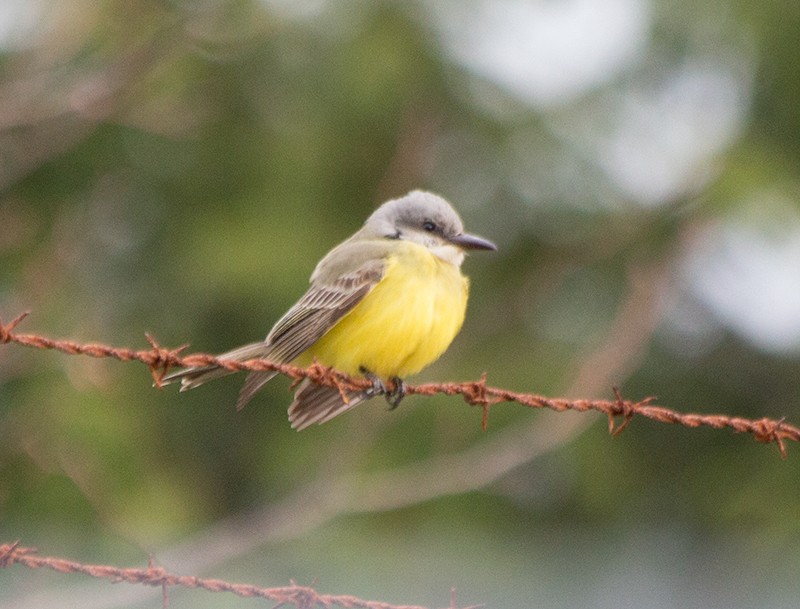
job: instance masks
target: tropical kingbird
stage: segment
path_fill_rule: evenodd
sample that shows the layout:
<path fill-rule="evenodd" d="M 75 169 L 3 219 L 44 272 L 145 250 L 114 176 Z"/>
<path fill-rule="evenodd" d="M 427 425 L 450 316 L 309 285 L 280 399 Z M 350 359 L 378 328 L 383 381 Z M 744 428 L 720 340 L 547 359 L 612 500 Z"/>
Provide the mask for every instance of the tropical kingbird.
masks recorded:
<path fill-rule="evenodd" d="M 345 392 L 346 401 L 339 389 L 315 384 L 305 378 L 300 384 L 288 411 L 291 426 L 297 430 L 332 419 L 378 393 L 384 393 L 392 406 L 396 406 L 403 395 L 402 377 L 416 373 L 440 357 L 460 330 L 465 316 L 470 281 L 459 271 L 467 250 L 497 250 L 493 242 L 464 232 L 460 217 L 445 199 L 429 192 L 413 191 L 405 196 L 382 204 L 366 221 L 362 228 L 327 254 L 316 267 L 310 279 L 310 288 L 275 325 L 263 342 L 249 344 L 218 356 L 239 362 L 259 358 L 305 366 L 316 361 L 354 376 L 363 376 L 373 381 L 373 389 Z M 185 369 L 165 377 L 166 383 L 180 378 L 182 392 L 231 372 L 219 367 L 207 366 Z M 238 397 L 237 408 L 242 408 L 277 372 L 250 371 Z M 389 395 L 380 379 L 392 379 L 397 390 Z"/>

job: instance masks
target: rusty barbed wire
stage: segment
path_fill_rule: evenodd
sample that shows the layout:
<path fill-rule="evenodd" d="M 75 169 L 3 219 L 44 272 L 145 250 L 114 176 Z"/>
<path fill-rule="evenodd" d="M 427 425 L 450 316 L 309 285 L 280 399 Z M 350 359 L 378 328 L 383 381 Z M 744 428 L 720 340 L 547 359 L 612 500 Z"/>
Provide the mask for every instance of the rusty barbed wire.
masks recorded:
<path fill-rule="evenodd" d="M 787 458 L 786 440 L 800 442 L 800 428 L 785 421 L 768 418 L 754 419 L 718 414 L 681 413 L 671 409 L 653 404 L 655 398 L 649 397 L 636 402 L 623 399 L 618 389 L 614 388 L 615 400 L 551 398 L 531 393 L 516 392 L 488 385 L 485 372 L 478 381 L 433 383 L 417 385 L 405 385 L 406 394 L 429 395 L 439 394 L 459 395 L 469 404 L 483 408 L 482 428 L 487 429 L 490 409 L 497 404 L 513 402 L 531 408 L 545 408 L 559 412 L 569 410 L 584 412 L 592 410 L 607 415 L 609 432 L 615 436 L 627 428 L 634 416 L 640 416 L 663 423 L 677 424 L 688 428 L 709 427 L 716 429 L 728 428 L 738 433 L 747 433 L 760 442 L 776 444 L 782 457 Z M 11 343 L 34 348 L 55 350 L 72 355 L 84 355 L 99 358 L 112 358 L 123 361 L 138 361 L 148 366 L 156 386 L 160 387 L 162 379 L 171 368 L 215 365 L 230 371 L 276 371 L 292 379 L 295 384 L 306 377 L 315 383 L 336 388 L 344 395 L 346 391 L 370 389 L 373 383 L 366 379 L 352 377 L 335 369 L 315 363 L 305 368 L 261 359 L 255 359 L 239 362 L 201 353 L 182 355 L 186 345 L 171 350 L 161 347 L 151 335 L 145 334 L 151 349 L 141 350 L 113 347 L 98 343 L 83 344 L 66 340 L 56 340 L 34 334 L 19 334 L 14 330 L 27 315 L 26 311 L 5 325 L 0 319 L 0 344 Z M 391 391 L 395 388 L 390 381 L 386 389 Z M 622 424 L 617 424 L 617 417 L 622 417 Z"/>
<path fill-rule="evenodd" d="M 40 557 L 34 548 L 24 547 L 17 542 L 0 544 L 0 569 L 17 564 L 33 569 L 45 568 L 65 574 L 83 574 L 95 578 L 109 580 L 114 583 L 124 582 L 162 588 L 165 608 L 167 606 L 168 588 L 179 587 L 217 592 L 225 592 L 248 598 L 261 598 L 278 603 L 274 606 L 293 605 L 299 609 L 311 609 L 318 606 L 329 608 L 336 606 L 348 609 L 427 609 L 417 605 L 396 605 L 381 601 L 369 601 L 350 595 L 321 594 L 311 587 L 298 585 L 293 582 L 289 586 L 265 588 L 250 584 L 229 582 L 224 580 L 177 575 L 154 565 L 152 560 L 147 568 L 122 568 L 106 565 L 88 564 L 56 557 Z M 451 603 L 447 609 L 457 609 L 455 592 L 451 590 Z M 473 605 L 461 609 L 476 609 L 482 605 Z"/>

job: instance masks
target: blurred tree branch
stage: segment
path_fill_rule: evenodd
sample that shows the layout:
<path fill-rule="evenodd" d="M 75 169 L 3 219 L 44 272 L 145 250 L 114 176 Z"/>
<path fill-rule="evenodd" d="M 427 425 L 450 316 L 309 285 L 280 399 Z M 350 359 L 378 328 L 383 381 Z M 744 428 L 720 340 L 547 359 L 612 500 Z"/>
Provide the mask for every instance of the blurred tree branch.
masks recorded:
<path fill-rule="evenodd" d="M 0 82 L 0 150 L 13 151 L 13 154 L 4 154 L 0 179 L 0 189 L 6 189 L 53 158 L 66 152 L 90 135 L 100 123 L 119 112 L 131 91 L 154 66 L 163 59 L 168 49 L 175 45 L 175 37 L 169 33 L 175 28 L 170 26 L 155 29 L 144 42 L 140 41 L 111 56 L 96 62 L 78 58 L 86 49 L 71 49 L 75 55 L 58 56 L 58 62 L 51 58 L 45 66 L 33 66 L 28 73 Z"/>

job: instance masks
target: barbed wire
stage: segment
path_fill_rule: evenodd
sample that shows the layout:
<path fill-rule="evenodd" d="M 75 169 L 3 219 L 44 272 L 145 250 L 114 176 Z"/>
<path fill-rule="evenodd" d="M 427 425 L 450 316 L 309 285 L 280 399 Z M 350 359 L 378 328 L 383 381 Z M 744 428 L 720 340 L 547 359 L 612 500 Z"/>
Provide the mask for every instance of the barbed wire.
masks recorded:
<path fill-rule="evenodd" d="M 168 588 L 175 587 L 201 589 L 212 592 L 226 592 L 247 598 L 261 598 L 276 602 L 275 608 L 285 605 L 293 605 L 299 609 L 311 609 L 319 606 L 327 608 L 336 606 L 348 609 L 427 609 L 417 605 L 395 605 L 381 601 L 369 601 L 350 595 L 319 594 L 313 587 L 297 585 L 293 581 L 290 586 L 265 588 L 250 584 L 229 582 L 224 580 L 177 575 L 153 564 L 152 558 L 147 568 L 122 568 L 106 565 L 88 564 L 56 557 L 44 557 L 37 554 L 36 549 L 21 546 L 19 542 L 0 544 L 0 569 L 17 564 L 33 569 L 47 568 L 65 574 L 83 574 L 95 578 L 109 580 L 114 583 L 123 582 L 162 588 L 163 607 L 168 607 Z M 449 609 L 457 609 L 455 590 L 452 588 Z M 461 609 L 476 609 L 483 605 L 473 605 Z"/>
<path fill-rule="evenodd" d="M 655 398 L 649 397 L 636 402 L 623 399 L 618 389 L 614 388 L 615 400 L 551 398 L 531 393 L 516 392 L 488 385 L 485 372 L 478 381 L 433 383 L 403 386 L 406 394 L 431 395 L 437 394 L 460 395 L 468 404 L 483 408 L 482 427 L 487 428 L 491 408 L 497 404 L 512 402 L 531 408 L 545 408 L 560 412 L 568 410 L 583 412 L 592 410 L 607 415 L 609 432 L 615 436 L 627 428 L 634 416 L 640 416 L 663 423 L 678 424 L 688 428 L 709 427 L 716 429 L 728 428 L 738 433 L 749 433 L 759 442 L 776 444 L 782 457 L 787 458 L 786 440 L 800 442 L 800 428 L 781 419 L 762 418 L 754 419 L 718 414 L 681 413 L 671 409 L 653 404 Z M 373 389 L 371 380 L 350 376 L 338 370 L 315 363 L 307 367 L 302 367 L 260 359 L 235 361 L 201 353 L 182 355 L 186 345 L 173 349 L 164 348 L 149 334 L 145 335 L 152 348 L 144 350 L 113 347 L 98 343 L 79 343 L 67 340 L 57 340 L 34 334 L 19 334 L 14 330 L 29 313 L 24 312 L 5 325 L 0 319 L 0 344 L 12 343 L 33 348 L 55 350 L 71 355 L 84 355 L 97 358 L 111 358 L 123 361 L 138 361 L 148 366 L 156 386 L 160 387 L 167 372 L 174 367 L 218 366 L 232 372 L 243 371 L 275 371 L 290 378 L 296 383 L 306 378 L 315 383 L 337 388 L 344 398 L 347 391 Z M 386 386 L 391 393 L 395 388 L 391 380 Z"/>

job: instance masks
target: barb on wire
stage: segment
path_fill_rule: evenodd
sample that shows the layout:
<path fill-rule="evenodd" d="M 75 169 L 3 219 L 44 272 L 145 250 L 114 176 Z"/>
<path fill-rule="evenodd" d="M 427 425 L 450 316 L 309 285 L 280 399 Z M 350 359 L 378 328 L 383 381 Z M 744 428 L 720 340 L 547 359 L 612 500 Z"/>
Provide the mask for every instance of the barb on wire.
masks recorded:
<path fill-rule="evenodd" d="M 478 381 L 435 383 L 404 386 L 407 394 L 432 395 L 436 394 L 461 395 L 468 404 L 481 407 L 483 411 L 482 428 L 487 429 L 490 409 L 500 403 L 513 402 L 531 408 L 545 408 L 560 412 L 568 410 L 583 412 L 593 410 L 608 416 L 610 433 L 616 436 L 627 428 L 634 416 L 641 416 L 663 423 L 679 424 L 689 429 L 704 426 L 718 429 L 728 428 L 738 433 L 749 433 L 759 442 L 776 444 L 783 458 L 787 457 L 786 440 L 800 442 L 800 428 L 781 419 L 777 420 L 768 418 L 754 419 L 718 414 L 681 413 L 652 403 L 655 398 L 649 397 L 636 402 L 623 399 L 618 389 L 614 388 L 615 400 L 550 398 L 536 394 L 516 392 L 487 385 L 485 372 Z M 34 348 L 55 350 L 68 354 L 141 362 L 148 366 L 153 376 L 155 385 L 160 387 L 164 376 L 172 367 L 218 366 L 230 371 L 276 371 L 296 381 L 307 378 L 315 383 L 337 388 L 341 391 L 370 389 L 373 382 L 363 378 L 352 377 L 338 370 L 315 363 L 305 368 L 263 359 L 255 359 L 239 362 L 201 353 L 182 355 L 186 345 L 172 350 L 161 347 L 151 335 L 145 335 L 152 348 L 145 350 L 116 348 L 96 343 L 83 344 L 64 340 L 56 340 L 33 334 L 19 334 L 14 331 L 27 314 L 23 313 L 4 326 L 0 319 L 0 344 L 13 343 Z M 393 382 L 388 382 L 387 391 L 394 390 Z M 624 420 L 620 425 L 615 424 L 618 416 Z"/>
<path fill-rule="evenodd" d="M 319 594 L 314 588 L 293 583 L 289 586 L 266 588 L 251 584 L 227 582 L 223 580 L 177 575 L 153 564 L 152 559 L 147 568 L 122 568 L 105 565 L 86 564 L 61 558 L 39 556 L 34 548 L 24 547 L 16 542 L 0 544 L 0 569 L 17 564 L 33 569 L 47 568 L 64 574 L 83 574 L 91 577 L 108 580 L 115 583 L 123 582 L 163 588 L 166 607 L 167 590 L 172 587 L 200 589 L 212 592 L 225 592 L 248 598 L 262 598 L 283 605 L 293 605 L 301 609 L 311 609 L 318 606 L 328 608 L 336 606 L 348 609 L 426 609 L 425 607 L 413 605 L 393 605 L 385 602 L 364 600 L 350 595 Z M 453 591 L 449 609 L 458 609 Z M 462 609 L 477 609 L 477 605 Z"/>

